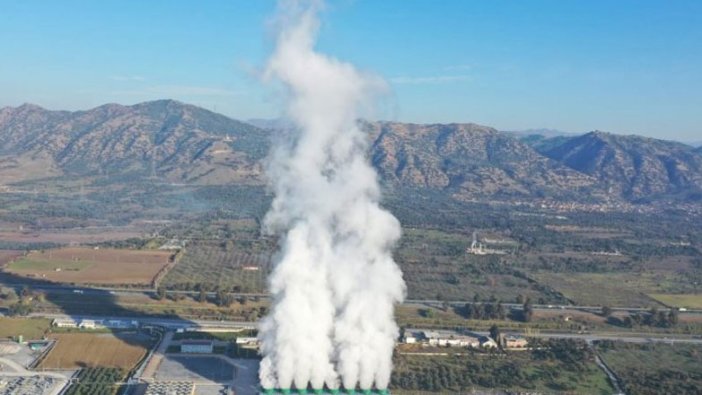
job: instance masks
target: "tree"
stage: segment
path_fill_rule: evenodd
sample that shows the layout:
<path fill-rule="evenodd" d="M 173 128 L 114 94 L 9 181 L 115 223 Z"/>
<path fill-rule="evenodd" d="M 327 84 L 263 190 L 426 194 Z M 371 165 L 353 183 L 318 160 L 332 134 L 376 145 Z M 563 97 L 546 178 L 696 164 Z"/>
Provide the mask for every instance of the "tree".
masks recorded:
<path fill-rule="evenodd" d="M 216 301 L 219 307 L 229 307 L 234 301 L 234 297 L 230 294 L 223 290 L 219 290 L 217 293 Z"/>
<path fill-rule="evenodd" d="M 671 309 L 669 312 L 668 317 L 668 321 L 670 324 L 672 326 L 677 324 L 679 320 L 678 313 L 678 311 L 674 309 Z"/>
<path fill-rule="evenodd" d="M 501 332 L 498 326 L 496 325 L 492 325 L 489 330 L 490 336 L 493 340 L 499 344 Z"/>
<path fill-rule="evenodd" d="M 2 290 L 0 291 L 2 298 L 9 302 L 13 302 L 17 300 L 18 298 L 17 294 L 14 289 L 10 287 L 5 287 L 7 288 L 2 288 Z"/>
<path fill-rule="evenodd" d="M 524 302 L 523 309 L 523 321 L 526 322 L 530 322 L 532 318 L 533 314 L 533 308 L 531 300 L 528 296 Z"/>
<path fill-rule="evenodd" d="M 496 310 L 497 318 L 503 320 L 501 319 L 505 319 L 506 315 L 506 313 L 503 305 L 501 304 L 503 303 L 498 302 Z"/>
<path fill-rule="evenodd" d="M 442 303 L 442 308 L 444 311 L 448 311 L 450 306 L 448 301 L 444 300 Z"/>
<path fill-rule="evenodd" d="M 33 311 L 33 307 L 31 303 L 26 303 L 19 301 L 8 307 L 8 315 L 13 316 L 25 316 L 29 314 Z"/>
<path fill-rule="evenodd" d="M 205 290 L 204 289 L 200 289 L 198 296 L 198 301 L 201 303 L 205 303 L 207 300 L 207 295 Z"/>
<path fill-rule="evenodd" d="M 637 313 L 634 314 L 630 316 L 633 322 L 637 325 L 641 325 L 643 321 L 643 318 L 641 314 Z"/>
<path fill-rule="evenodd" d="M 609 317 L 612 313 L 612 309 L 608 306 L 603 306 L 601 312 L 602 316 L 607 317 Z"/>
<path fill-rule="evenodd" d="M 156 295 L 157 299 L 159 300 L 163 300 L 166 296 L 166 291 L 164 287 L 160 286 L 157 288 Z"/>
<path fill-rule="evenodd" d="M 524 302 L 524 296 L 520 294 L 516 297 L 515 302 L 518 304 L 523 304 Z"/>
<path fill-rule="evenodd" d="M 631 317 L 629 316 L 628 316 L 623 319 L 623 325 L 626 327 L 631 328 L 633 325 L 633 321 Z"/>

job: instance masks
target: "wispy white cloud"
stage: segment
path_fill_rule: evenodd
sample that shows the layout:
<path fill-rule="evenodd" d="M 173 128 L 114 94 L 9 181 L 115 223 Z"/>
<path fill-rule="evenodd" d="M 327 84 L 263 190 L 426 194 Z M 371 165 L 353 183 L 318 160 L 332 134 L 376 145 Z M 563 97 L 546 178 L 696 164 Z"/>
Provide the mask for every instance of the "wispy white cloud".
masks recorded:
<path fill-rule="evenodd" d="M 470 71 L 474 69 L 474 66 L 469 64 L 457 64 L 455 65 L 450 65 L 443 68 L 443 70 L 448 71 Z"/>
<path fill-rule="evenodd" d="M 136 75 L 112 75 L 108 78 L 114 81 L 125 82 L 142 82 L 146 80 L 144 77 Z"/>
<path fill-rule="evenodd" d="M 223 88 L 185 85 L 160 85 L 154 86 L 145 87 L 141 89 L 112 91 L 112 94 L 116 95 L 131 96 L 153 96 L 155 95 L 167 97 L 188 96 L 208 96 L 229 97 L 242 95 L 246 93 L 242 91 L 227 90 Z"/>
<path fill-rule="evenodd" d="M 456 82 L 462 82 L 469 81 L 471 78 L 467 75 L 435 75 L 431 76 L 402 76 L 390 78 L 390 82 L 396 84 L 406 84 L 410 85 L 415 84 L 438 84 Z"/>

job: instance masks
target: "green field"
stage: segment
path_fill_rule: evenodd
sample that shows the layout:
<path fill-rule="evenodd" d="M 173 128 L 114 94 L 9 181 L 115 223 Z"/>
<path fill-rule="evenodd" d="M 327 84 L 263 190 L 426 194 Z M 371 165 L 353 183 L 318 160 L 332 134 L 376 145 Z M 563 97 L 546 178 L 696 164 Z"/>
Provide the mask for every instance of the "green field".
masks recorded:
<path fill-rule="evenodd" d="M 236 292 L 261 292 L 265 291 L 269 260 L 268 255 L 246 252 L 249 250 L 226 244 L 209 242 L 205 243 L 194 243 L 186 248 L 184 254 L 176 266 L 166 275 L 160 284 L 169 289 L 193 290 L 202 287 L 208 290 L 214 290 L 218 289 Z"/>
<path fill-rule="evenodd" d="M 702 393 L 702 345 L 680 344 L 671 345 L 659 343 L 642 345 L 610 342 L 600 342 L 597 347 L 603 359 L 620 379 L 626 393 L 632 395 L 646 395 L 663 394 L 690 395 Z"/>
<path fill-rule="evenodd" d="M 518 295 L 528 296 L 534 300 L 542 300 L 548 303 L 565 303 L 557 295 L 547 292 L 516 273 L 511 262 L 513 258 L 509 255 L 472 255 L 465 252 L 472 242 L 472 235 L 456 232 L 446 232 L 430 229 L 408 228 L 403 230 L 403 235 L 395 255 L 396 259 L 402 270 L 408 290 L 408 297 L 414 299 L 472 300 L 476 293 L 486 300 L 492 296 L 505 301 L 514 301 Z M 510 253 L 515 247 L 515 243 L 504 243 L 494 247 Z"/>
<path fill-rule="evenodd" d="M 94 262 L 87 261 L 61 260 L 57 259 L 47 260 L 41 260 L 22 258 L 9 264 L 8 269 L 12 271 L 33 271 L 31 270 L 42 271 L 55 270 L 59 269 L 65 271 L 78 271 L 86 268 L 92 265 Z"/>
<path fill-rule="evenodd" d="M 498 390 L 520 393 L 559 393 L 612 395 L 613 391 L 604 372 L 598 368 L 591 353 L 586 349 L 567 355 L 547 355 L 543 352 L 529 351 L 506 353 L 474 353 L 458 355 L 440 355 L 434 356 L 401 354 L 396 356 L 394 361 L 395 365 L 391 384 L 392 392 L 398 394 L 441 393 L 471 393 L 471 391 Z"/>
<path fill-rule="evenodd" d="M 559 291 L 579 305 L 600 305 L 630 307 L 648 307 L 660 304 L 646 295 L 653 290 L 660 290 L 650 278 L 644 274 L 634 273 L 556 273 L 540 272 L 532 275 L 539 281 Z"/>
<path fill-rule="evenodd" d="M 7 338 L 16 337 L 20 335 L 29 340 L 34 339 L 41 339 L 50 327 L 51 322 L 49 319 L 35 318 L 16 318 L 0 317 L 0 339 Z"/>
<path fill-rule="evenodd" d="M 702 294 L 649 294 L 649 296 L 655 299 L 668 306 L 689 308 L 698 309 L 702 309 Z"/>
<path fill-rule="evenodd" d="M 108 395 L 117 393 L 119 389 L 118 383 L 124 378 L 125 374 L 122 370 L 116 368 L 100 367 L 88 367 L 81 370 L 78 375 L 76 380 L 65 392 L 66 395 L 84 395 L 93 394 Z"/>

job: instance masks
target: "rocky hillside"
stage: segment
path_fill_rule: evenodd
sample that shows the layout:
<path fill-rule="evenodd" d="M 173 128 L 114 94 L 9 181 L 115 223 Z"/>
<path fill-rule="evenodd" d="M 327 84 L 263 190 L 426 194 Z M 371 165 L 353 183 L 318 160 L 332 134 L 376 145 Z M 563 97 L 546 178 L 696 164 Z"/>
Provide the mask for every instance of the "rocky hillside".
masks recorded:
<path fill-rule="evenodd" d="M 260 161 L 267 151 L 268 133 L 255 127 L 197 107 L 169 100 L 163 100 L 128 106 L 109 104 L 87 111 L 70 112 L 60 111 L 49 111 L 33 105 L 0 109 L 0 155 L 0 173 L 12 174 L 14 178 L 23 171 L 27 177 L 43 177 L 42 171 L 37 174 L 37 167 L 49 169 L 46 175 L 69 174 L 122 174 L 166 176 L 171 181 L 200 183 L 247 182 L 260 183 L 262 173 Z"/>
<path fill-rule="evenodd" d="M 387 188 L 405 191 L 428 191 L 461 200 L 485 199 L 524 200 L 545 198 L 564 201 L 627 201 L 644 202 L 657 199 L 702 200 L 702 151 L 682 144 L 634 136 L 622 136 L 596 132 L 580 136 L 521 136 L 474 124 L 433 124 L 427 125 L 385 122 L 363 122 L 370 135 L 370 158 Z M 0 109 L 0 184 L 54 177 L 100 176 L 104 180 L 126 183 L 145 178 L 197 185 L 264 185 L 263 159 L 268 151 L 270 131 L 193 106 L 169 100 L 163 100 L 128 106 L 108 104 L 91 110 L 74 112 L 51 111 L 32 105 Z M 257 122 L 268 130 L 281 123 Z"/>
<path fill-rule="evenodd" d="M 702 156 L 697 155 L 690 146 L 680 143 L 636 136 L 623 136 L 597 131 L 570 139 L 544 152 L 547 157 L 562 163 L 572 169 L 595 178 L 612 195 L 620 195 L 629 200 L 649 200 L 664 197 L 679 196 L 683 198 L 693 195 L 697 196 L 702 189 Z"/>
<path fill-rule="evenodd" d="M 491 197 L 515 198 L 536 197 L 550 197 L 568 199 L 579 199 L 583 197 L 582 191 L 587 190 L 589 194 L 596 192 L 596 180 L 537 153 L 534 149 L 515 138 L 491 128 L 474 124 L 441 124 L 425 125 L 380 122 L 367 125 L 375 137 L 372 152 L 372 161 L 385 181 L 396 185 L 443 189 L 461 199 L 469 199 Z"/>

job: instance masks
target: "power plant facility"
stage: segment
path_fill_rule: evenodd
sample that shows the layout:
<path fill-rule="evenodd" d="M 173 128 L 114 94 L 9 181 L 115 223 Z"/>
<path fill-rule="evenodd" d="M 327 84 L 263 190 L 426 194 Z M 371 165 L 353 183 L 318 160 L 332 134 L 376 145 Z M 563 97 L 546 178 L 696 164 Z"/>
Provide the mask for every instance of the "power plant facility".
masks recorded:
<path fill-rule="evenodd" d="M 391 393 L 387 390 L 369 390 L 371 389 L 363 390 L 339 389 L 329 389 L 325 388 L 325 389 L 283 389 L 262 389 L 259 395 L 293 395 L 297 394 L 324 395 L 348 395 L 352 394 L 359 395 L 388 395 Z"/>

